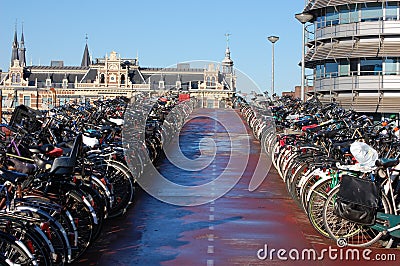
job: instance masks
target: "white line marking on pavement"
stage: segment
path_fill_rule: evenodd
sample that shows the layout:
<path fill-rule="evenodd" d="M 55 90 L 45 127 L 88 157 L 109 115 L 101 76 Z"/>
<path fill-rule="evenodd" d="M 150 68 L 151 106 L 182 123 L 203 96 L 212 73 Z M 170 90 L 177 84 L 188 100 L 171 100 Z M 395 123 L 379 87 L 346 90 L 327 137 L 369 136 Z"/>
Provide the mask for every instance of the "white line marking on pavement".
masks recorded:
<path fill-rule="evenodd" d="M 209 254 L 213 254 L 214 252 L 214 246 L 208 246 L 208 247 L 207 253 Z"/>

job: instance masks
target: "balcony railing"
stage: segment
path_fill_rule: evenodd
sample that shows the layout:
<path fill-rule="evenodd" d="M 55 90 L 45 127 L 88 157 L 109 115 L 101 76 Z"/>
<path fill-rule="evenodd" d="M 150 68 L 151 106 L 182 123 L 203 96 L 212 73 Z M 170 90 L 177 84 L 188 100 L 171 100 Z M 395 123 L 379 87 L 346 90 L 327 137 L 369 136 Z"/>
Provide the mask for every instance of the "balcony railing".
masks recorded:
<path fill-rule="evenodd" d="M 387 20 L 389 21 L 380 20 L 378 21 L 364 22 L 358 22 L 345 24 L 341 24 L 335 25 L 319 28 L 314 27 L 314 34 L 310 34 L 308 37 L 308 42 L 312 42 L 316 40 L 330 39 L 335 38 L 349 38 L 365 36 L 374 36 L 391 35 L 395 35 L 400 34 L 400 20 Z"/>
<path fill-rule="evenodd" d="M 400 71 L 383 72 L 381 71 L 363 71 L 361 72 L 352 72 L 347 75 L 341 75 L 337 72 L 331 73 L 322 77 L 317 78 L 315 75 L 311 75 L 307 76 L 307 80 L 313 80 L 313 84 L 317 92 L 328 92 L 359 91 L 370 92 L 393 91 L 400 91 Z"/>

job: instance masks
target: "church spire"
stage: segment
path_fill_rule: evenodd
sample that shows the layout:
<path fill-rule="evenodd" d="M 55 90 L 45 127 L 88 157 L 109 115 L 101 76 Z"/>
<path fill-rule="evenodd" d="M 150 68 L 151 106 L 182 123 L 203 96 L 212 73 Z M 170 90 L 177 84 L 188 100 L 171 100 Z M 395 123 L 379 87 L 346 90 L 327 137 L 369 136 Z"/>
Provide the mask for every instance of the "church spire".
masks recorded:
<path fill-rule="evenodd" d="M 88 46 L 87 39 L 88 41 L 87 33 L 85 39 L 86 39 L 86 43 L 83 56 L 81 64 L 82 67 L 89 67 L 90 63 L 90 58 Z"/>
<path fill-rule="evenodd" d="M 24 42 L 24 38 L 23 25 L 22 23 L 22 31 L 20 45 L 19 51 L 19 55 L 20 65 L 23 67 L 27 66 L 26 65 L 26 54 L 25 56 L 26 50 Z"/>
<path fill-rule="evenodd" d="M 11 67 L 14 63 L 14 60 L 18 60 L 19 59 L 18 50 L 19 45 L 18 47 L 17 32 L 17 26 L 16 24 L 15 29 L 14 38 L 12 46 L 12 52 L 11 63 Z"/>

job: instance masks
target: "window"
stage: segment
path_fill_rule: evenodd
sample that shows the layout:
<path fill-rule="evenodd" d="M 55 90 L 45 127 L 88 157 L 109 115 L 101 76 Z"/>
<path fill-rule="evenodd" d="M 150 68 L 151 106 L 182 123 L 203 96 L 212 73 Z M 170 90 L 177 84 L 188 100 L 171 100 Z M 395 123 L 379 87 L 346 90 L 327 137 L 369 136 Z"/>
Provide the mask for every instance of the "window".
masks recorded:
<path fill-rule="evenodd" d="M 399 58 L 386 58 L 385 61 L 385 65 L 384 74 L 387 75 L 396 75 L 398 74 L 398 70 L 397 70 L 399 63 Z"/>
<path fill-rule="evenodd" d="M 16 75 L 14 72 L 12 75 L 12 83 L 16 83 Z"/>
<path fill-rule="evenodd" d="M 17 75 L 16 82 L 19 83 L 21 82 L 21 75 L 18 73 Z"/>
<path fill-rule="evenodd" d="M 359 60 L 357 59 L 351 59 L 350 62 L 350 71 L 351 75 L 358 75 L 358 66 Z"/>
<path fill-rule="evenodd" d="M 45 109 L 51 109 L 53 108 L 52 97 L 42 97 L 42 108 Z"/>
<path fill-rule="evenodd" d="M 324 28 L 326 25 L 326 19 L 325 15 L 322 15 L 322 14 L 318 16 L 316 20 L 316 27 L 319 28 Z"/>
<path fill-rule="evenodd" d="M 111 83 L 116 82 L 116 75 L 115 74 L 111 74 L 109 77 L 109 82 Z"/>
<path fill-rule="evenodd" d="M 323 78 L 325 74 L 324 73 L 324 66 L 323 64 L 321 65 L 317 65 L 316 68 L 316 78 Z"/>
<path fill-rule="evenodd" d="M 13 107 L 18 107 L 19 106 L 19 102 L 18 97 L 14 97 L 13 103 Z"/>
<path fill-rule="evenodd" d="M 206 85 L 209 86 L 211 86 L 211 81 L 210 77 L 207 77 L 206 81 Z"/>
<path fill-rule="evenodd" d="M 338 63 L 334 62 L 327 62 L 325 68 L 326 77 L 328 78 L 331 77 L 337 77 L 338 75 Z"/>
<path fill-rule="evenodd" d="M 343 6 L 339 7 L 340 19 L 340 24 L 346 24 L 350 23 L 350 10 L 346 4 L 345 6 Z"/>
<path fill-rule="evenodd" d="M 375 58 L 377 59 L 364 59 L 360 60 L 360 75 L 379 75 L 382 71 L 382 59 L 381 59 Z"/>
<path fill-rule="evenodd" d="M 69 103 L 69 98 L 66 98 L 63 97 L 59 98 L 59 105 L 62 106 L 68 103 Z"/>
<path fill-rule="evenodd" d="M 339 23 L 339 12 L 334 8 L 336 7 L 328 7 L 326 13 L 326 18 L 327 26 L 338 25 Z"/>
<path fill-rule="evenodd" d="M 361 20 L 362 22 L 369 21 L 377 21 L 382 20 L 383 14 L 383 10 L 382 3 L 363 3 L 361 9 Z"/>
<path fill-rule="evenodd" d="M 340 60 L 339 65 L 339 76 L 349 76 L 350 72 L 350 61 L 348 60 Z"/>
<path fill-rule="evenodd" d="M 397 20 L 398 14 L 398 3 L 396 2 L 385 2 L 385 19 L 388 20 Z"/>
<path fill-rule="evenodd" d="M 350 6 L 349 4 L 350 10 L 350 23 L 354 23 L 359 21 L 359 3 L 358 5 L 356 4 L 351 4 Z"/>
<path fill-rule="evenodd" d="M 215 77 L 212 77 L 211 81 L 211 85 L 214 86 L 216 85 L 216 81 Z"/>
<path fill-rule="evenodd" d="M 2 106 L 3 108 L 7 108 L 8 106 L 8 100 L 7 96 L 2 96 Z"/>
<path fill-rule="evenodd" d="M 23 99 L 23 104 L 26 106 L 30 107 L 31 105 L 31 100 L 30 96 L 24 96 Z"/>

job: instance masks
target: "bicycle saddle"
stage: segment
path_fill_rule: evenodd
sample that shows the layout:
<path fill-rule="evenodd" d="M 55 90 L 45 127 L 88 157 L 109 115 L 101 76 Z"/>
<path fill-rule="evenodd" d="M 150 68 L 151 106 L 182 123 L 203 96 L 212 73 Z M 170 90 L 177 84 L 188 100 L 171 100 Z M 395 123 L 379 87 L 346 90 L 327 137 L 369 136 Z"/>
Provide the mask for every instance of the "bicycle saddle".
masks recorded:
<path fill-rule="evenodd" d="M 45 154 L 53 150 L 54 148 L 55 147 L 51 144 L 45 144 L 40 146 L 34 145 L 36 146 L 31 146 L 29 147 L 29 151 L 35 154 L 39 154 L 40 153 Z"/>
<path fill-rule="evenodd" d="M 376 166 L 381 167 L 387 168 L 392 167 L 393 167 L 399 164 L 399 159 L 393 159 L 383 158 L 385 159 L 380 159 L 375 162 Z"/>
<path fill-rule="evenodd" d="M 8 181 L 9 181 L 14 184 L 23 180 L 27 178 L 28 176 L 27 174 L 19 173 L 20 172 L 11 171 L 3 169 L 1 169 L 0 172 L 0 178 L 4 179 Z"/>

